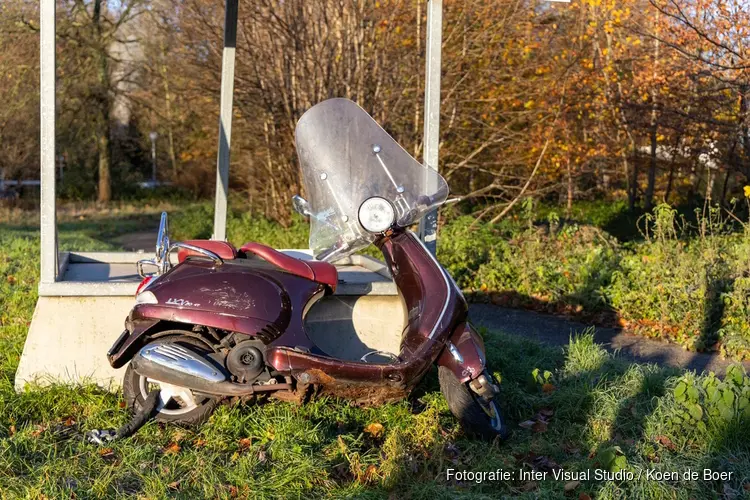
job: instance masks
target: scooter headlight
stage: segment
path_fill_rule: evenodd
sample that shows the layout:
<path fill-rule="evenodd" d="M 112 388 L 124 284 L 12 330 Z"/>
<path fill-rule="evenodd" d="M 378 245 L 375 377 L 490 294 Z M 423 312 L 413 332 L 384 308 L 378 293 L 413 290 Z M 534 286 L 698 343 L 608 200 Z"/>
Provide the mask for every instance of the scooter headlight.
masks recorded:
<path fill-rule="evenodd" d="M 393 205 L 387 200 L 381 197 L 371 197 L 364 201 L 361 205 L 358 213 L 359 221 L 362 227 L 369 232 L 374 233 L 380 233 L 384 232 L 394 224 L 396 217 Z"/>

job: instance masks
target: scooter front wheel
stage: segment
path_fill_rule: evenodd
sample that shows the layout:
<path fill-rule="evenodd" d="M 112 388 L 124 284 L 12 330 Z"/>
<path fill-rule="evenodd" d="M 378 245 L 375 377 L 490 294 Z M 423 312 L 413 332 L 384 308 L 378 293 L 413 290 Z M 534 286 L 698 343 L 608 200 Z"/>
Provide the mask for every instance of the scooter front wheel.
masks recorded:
<path fill-rule="evenodd" d="M 155 417 L 156 421 L 176 423 L 189 426 L 202 424 L 210 417 L 219 402 L 220 398 L 197 394 L 188 388 L 152 381 L 137 373 L 129 363 L 126 369 L 123 381 L 123 395 L 128 408 L 134 411 L 140 411 L 150 391 L 156 389 L 160 391 Z M 166 342 L 184 344 L 194 350 L 206 350 L 206 345 L 191 337 L 170 335 L 152 342 L 156 344 Z"/>
<path fill-rule="evenodd" d="M 508 432 L 500 411 L 497 396 L 489 400 L 485 400 L 460 381 L 448 367 L 438 366 L 438 374 L 441 390 L 453 415 L 460 421 L 467 433 L 484 439 L 491 440 L 498 436 L 502 439 L 507 438 Z"/>

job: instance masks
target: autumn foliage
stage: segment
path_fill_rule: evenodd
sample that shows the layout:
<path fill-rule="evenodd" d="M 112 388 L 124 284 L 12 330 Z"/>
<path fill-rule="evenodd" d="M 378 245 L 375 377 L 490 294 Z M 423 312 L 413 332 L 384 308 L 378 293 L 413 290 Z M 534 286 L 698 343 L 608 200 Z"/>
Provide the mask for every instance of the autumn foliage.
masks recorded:
<path fill-rule="evenodd" d="M 444 7 L 440 169 L 471 215 L 486 220 L 499 220 L 520 195 L 544 198 L 570 207 L 576 198 L 626 197 L 631 207 L 650 208 L 663 199 L 673 203 L 700 198 L 729 199 L 750 177 L 750 133 L 747 122 L 749 5 L 738 0 L 574 0 L 569 4 L 529 0 L 445 0 Z M 223 2 L 219 0 L 124 0 L 116 5 L 98 0 L 59 0 L 58 5 L 58 74 L 59 78 L 58 149 L 70 180 L 62 186 L 64 196 L 107 200 L 105 172 L 115 196 L 122 196 L 151 174 L 149 131 L 156 131 L 159 178 L 172 181 L 198 197 L 213 194 L 222 44 Z M 250 209 L 285 223 L 290 216 L 288 198 L 302 189 L 293 143 L 295 122 L 306 109 L 325 98 L 343 95 L 360 103 L 416 157 L 421 159 L 424 78 L 426 3 L 413 0 L 324 0 L 319 2 L 260 0 L 240 4 L 231 183 Z M 0 7 L 0 100 L 11 105 L 0 110 L 0 164 L 7 178 L 35 178 L 38 173 L 38 4 L 25 0 L 6 0 Z"/>

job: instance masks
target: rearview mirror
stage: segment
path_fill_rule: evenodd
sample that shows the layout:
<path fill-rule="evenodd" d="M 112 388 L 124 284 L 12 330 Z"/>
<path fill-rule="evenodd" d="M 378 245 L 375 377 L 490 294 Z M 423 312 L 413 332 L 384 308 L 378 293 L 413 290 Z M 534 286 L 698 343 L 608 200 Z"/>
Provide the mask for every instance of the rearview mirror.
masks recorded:
<path fill-rule="evenodd" d="M 303 216 L 310 216 L 312 212 L 311 212 L 309 204 L 305 199 L 298 195 L 294 195 L 292 198 L 293 207 L 296 212 Z"/>

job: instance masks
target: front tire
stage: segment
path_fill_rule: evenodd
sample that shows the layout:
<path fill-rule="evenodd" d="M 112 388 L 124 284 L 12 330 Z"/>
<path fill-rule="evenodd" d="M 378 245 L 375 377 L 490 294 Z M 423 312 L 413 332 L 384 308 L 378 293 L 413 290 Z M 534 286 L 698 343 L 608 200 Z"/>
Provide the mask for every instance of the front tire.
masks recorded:
<path fill-rule="evenodd" d="M 165 393 L 169 392 L 183 394 L 183 398 L 177 397 L 169 399 L 162 397 L 158 404 L 155 419 L 161 422 L 175 423 L 188 426 L 197 426 L 206 422 L 220 401 L 218 397 L 198 394 L 187 388 L 173 386 L 161 388 L 161 384 L 152 382 L 139 374 L 128 364 L 123 381 L 123 395 L 128 408 L 132 411 L 136 412 L 141 410 L 150 391 L 157 388 Z M 207 345 L 194 338 L 180 335 L 181 331 L 174 331 L 175 335 L 171 335 L 156 340 L 151 344 L 164 343 L 177 343 L 196 351 L 208 352 Z"/>
<path fill-rule="evenodd" d="M 460 421 L 467 434 L 491 441 L 498 436 L 502 439 L 507 439 L 508 432 L 499 409 L 498 398 L 497 394 L 493 399 L 486 401 L 471 390 L 467 384 L 462 383 L 448 367 L 438 366 L 438 374 L 441 390 L 453 415 Z"/>

